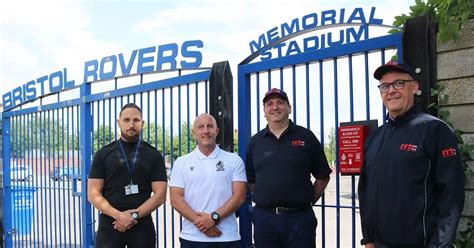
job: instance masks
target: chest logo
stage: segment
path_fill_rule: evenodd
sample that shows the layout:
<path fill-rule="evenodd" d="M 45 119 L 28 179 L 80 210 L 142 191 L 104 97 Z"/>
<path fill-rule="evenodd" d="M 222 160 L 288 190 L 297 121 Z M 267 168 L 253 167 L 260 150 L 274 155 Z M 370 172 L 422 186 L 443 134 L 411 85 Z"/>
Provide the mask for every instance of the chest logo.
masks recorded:
<path fill-rule="evenodd" d="M 442 150 L 441 153 L 441 155 L 445 158 L 449 157 L 453 157 L 456 156 L 457 152 L 456 154 L 456 149 L 451 147 L 450 148 Z"/>
<path fill-rule="evenodd" d="M 291 142 L 292 146 L 300 147 L 304 147 L 305 145 L 305 141 L 301 140 L 294 140 Z"/>
<path fill-rule="evenodd" d="M 219 161 L 216 165 L 216 171 L 222 171 L 226 170 L 224 168 L 224 163 L 221 161 Z"/>
<path fill-rule="evenodd" d="M 418 147 L 417 145 L 411 144 L 401 144 L 400 149 L 402 151 L 416 152 L 416 151 Z"/>

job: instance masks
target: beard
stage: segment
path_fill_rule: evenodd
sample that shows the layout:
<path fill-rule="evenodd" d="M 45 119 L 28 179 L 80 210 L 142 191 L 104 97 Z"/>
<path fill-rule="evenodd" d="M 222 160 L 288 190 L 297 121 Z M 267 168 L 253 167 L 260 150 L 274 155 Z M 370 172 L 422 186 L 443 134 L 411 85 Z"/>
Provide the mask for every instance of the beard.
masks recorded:
<path fill-rule="evenodd" d="M 133 135 L 128 135 L 127 132 L 125 132 L 121 131 L 121 135 L 122 139 L 123 139 L 128 142 L 133 142 L 138 140 L 140 135 L 140 133 L 135 131 L 135 134 Z"/>

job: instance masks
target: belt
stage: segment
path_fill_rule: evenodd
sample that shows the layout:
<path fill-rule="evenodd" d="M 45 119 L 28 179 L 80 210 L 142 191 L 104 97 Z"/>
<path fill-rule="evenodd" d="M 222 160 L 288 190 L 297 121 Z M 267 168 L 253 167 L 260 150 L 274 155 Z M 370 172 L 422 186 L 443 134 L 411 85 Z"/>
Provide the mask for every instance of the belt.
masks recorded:
<path fill-rule="evenodd" d="M 311 208 L 311 206 L 293 207 L 292 208 L 286 207 L 264 207 L 257 205 L 255 206 L 257 207 L 268 212 L 276 214 L 286 214 L 297 213 L 306 211 Z"/>

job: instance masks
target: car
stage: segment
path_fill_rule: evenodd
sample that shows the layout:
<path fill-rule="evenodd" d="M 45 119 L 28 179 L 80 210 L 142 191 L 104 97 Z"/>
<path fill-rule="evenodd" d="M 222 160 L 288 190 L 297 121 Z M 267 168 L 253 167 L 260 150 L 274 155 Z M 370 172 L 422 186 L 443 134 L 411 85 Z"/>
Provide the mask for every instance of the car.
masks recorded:
<path fill-rule="evenodd" d="M 33 175 L 32 171 L 30 167 L 26 165 L 15 165 L 10 168 L 10 177 L 11 181 L 31 181 L 33 177 Z"/>
<path fill-rule="evenodd" d="M 66 167 L 56 167 L 52 170 L 50 172 L 50 178 L 55 181 L 62 180 L 60 181 L 65 181 L 73 178 L 77 178 L 80 179 L 80 169 L 77 167 L 68 166 Z"/>

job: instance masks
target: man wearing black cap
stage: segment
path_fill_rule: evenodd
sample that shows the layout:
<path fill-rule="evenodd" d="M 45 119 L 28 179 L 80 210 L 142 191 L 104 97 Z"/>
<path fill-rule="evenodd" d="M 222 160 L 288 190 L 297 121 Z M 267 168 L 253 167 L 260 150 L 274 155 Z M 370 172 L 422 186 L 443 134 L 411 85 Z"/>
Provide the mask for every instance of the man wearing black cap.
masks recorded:
<path fill-rule="evenodd" d="M 364 161 L 358 187 L 363 238 L 361 243 L 368 247 L 451 247 L 464 203 L 464 177 L 456 139 L 451 129 L 442 121 L 430 115 L 423 113 L 415 105 L 415 94 L 419 94 L 419 85 L 415 78 L 416 73 L 410 65 L 391 61 L 375 70 L 374 77 L 381 82 L 378 86 L 384 105 L 388 111 L 387 122 L 371 134 L 365 144 Z"/>
<path fill-rule="evenodd" d="M 330 169 L 320 143 L 313 133 L 307 129 L 296 125 L 288 119 L 291 112 L 291 106 L 285 92 L 278 89 L 272 89 L 265 94 L 263 101 L 264 113 L 268 123 L 267 127 L 259 132 L 251 138 L 246 157 L 246 169 L 249 185 L 254 194 L 253 201 L 257 204 L 253 210 L 254 238 L 257 248 L 315 248 L 315 232 L 317 223 L 312 206 L 321 196 L 329 181 Z M 312 174 L 316 179 L 313 185 L 311 179 Z"/>

